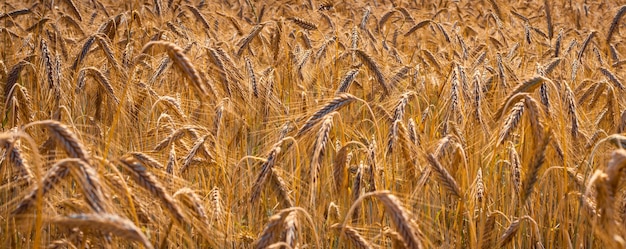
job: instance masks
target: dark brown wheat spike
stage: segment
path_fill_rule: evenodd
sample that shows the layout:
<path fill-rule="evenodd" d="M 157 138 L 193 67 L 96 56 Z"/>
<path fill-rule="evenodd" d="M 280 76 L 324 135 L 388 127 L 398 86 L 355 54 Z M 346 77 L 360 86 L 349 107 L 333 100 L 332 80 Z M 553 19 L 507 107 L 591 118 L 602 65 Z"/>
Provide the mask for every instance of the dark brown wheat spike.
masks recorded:
<path fill-rule="evenodd" d="M 250 33 L 239 42 L 239 48 L 237 51 L 237 56 L 241 56 L 244 50 L 250 43 L 262 30 L 265 25 L 264 23 L 260 24 L 257 24 L 250 32 Z"/>
<path fill-rule="evenodd" d="M 228 96 L 231 96 L 231 91 L 229 83 L 229 78 L 227 74 L 227 70 L 221 58 L 221 57 L 215 49 L 211 48 L 207 48 L 208 53 L 213 63 L 214 64 L 218 67 L 218 71 L 221 79 L 222 85 L 225 91 Z"/>
<path fill-rule="evenodd" d="M 386 12 L 381 16 L 379 21 L 378 24 L 379 28 L 382 29 L 382 28 L 385 24 L 397 11 L 398 10 L 393 9 Z"/>
<path fill-rule="evenodd" d="M 44 177 L 43 182 L 42 194 L 44 195 L 71 172 L 77 180 L 79 180 L 85 198 L 90 207 L 97 213 L 101 213 L 105 211 L 104 196 L 98 176 L 93 168 L 85 162 L 76 158 L 68 158 L 55 163 Z M 36 202 L 36 196 L 39 188 L 36 186 L 26 195 L 13 212 L 13 214 L 20 214 L 29 210 Z"/>
<path fill-rule="evenodd" d="M 94 212 L 98 213 L 102 213 L 106 211 L 106 205 L 100 181 L 98 175 L 93 167 L 85 162 L 79 159 L 73 159 L 64 159 L 56 163 L 55 165 L 61 165 L 66 168 L 70 169 L 76 179 L 79 180 L 85 198 L 88 204 Z"/>
<path fill-rule="evenodd" d="M 346 93 L 340 93 L 334 98 L 323 106 L 310 117 L 300 129 L 297 133 L 296 137 L 299 137 L 309 130 L 316 124 L 324 117 L 328 114 L 339 109 L 344 106 L 358 99 L 358 98 L 350 94 Z"/>
<path fill-rule="evenodd" d="M 211 30 L 211 28 L 208 22 L 202 13 L 195 7 L 191 5 L 185 5 L 193 14 L 196 18 L 203 26 L 206 33 L 209 34 L 209 30 Z"/>
<path fill-rule="evenodd" d="M 74 0 L 63 0 L 69 7 L 73 15 L 75 15 L 76 19 L 80 20 L 78 21 L 83 21 L 82 16 L 77 6 L 73 1 Z"/>
<path fill-rule="evenodd" d="M 598 32 L 594 30 L 590 32 L 590 33 L 584 41 L 579 52 L 577 56 L 577 60 L 580 61 L 581 61 L 583 55 L 591 40 L 595 35 Z"/>
<path fill-rule="evenodd" d="M 287 19 L 291 21 L 295 24 L 304 29 L 309 30 L 315 30 L 318 28 L 317 25 L 311 22 L 295 17 L 291 17 Z"/>
<path fill-rule="evenodd" d="M 78 68 L 89 52 L 91 47 L 95 41 L 96 37 L 93 35 L 86 39 L 84 44 L 80 52 L 77 56 L 71 68 L 73 72 L 74 71 L 78 70 Z"/>
<path fill-rule="evenodd" d="M 411 27 L 404 35 L 406 37 L 413 33 L 417 30 L 431 23 L 431 20 L 424 20 L 420 22 Z"/>
<path fill-rule="evenodd" d="M 356 202 L 359 198 L 361 194 L 362 184 L 362 180 L 364 172 L 364 165 L 362 161 L 358 164 L 358 165 L 355 177 L 354 178 L 352 188 L 352 202 Z M 358 205 L 354 212 L 352 218 L 354 222 L 358 219 L 360 211 Z"/>
<path fill-rule="evenodd" d="M 9 160 L 13 165 L 13 166 L 17 168 L 21 175 L 29 182 L 33 179 L 34 176 L 32 171 L 28 162 L 24 156 L 22 151 L 20 148 L 20 142 L 21 141 L 17 140 L 13 142 L 9 141 L 2 141 L 0 144 L 5 144 L 1 146 L 5 148 L 5 150 L 8 155 Z"/>
<path fill-rule="evenodd" d="M 568 84 L 565 84 L 565 102 L 567 109 L 567 113 L 571 121 L 571 133 L 572 137 L 576 138 L 578 136 L 579 130 L 579 119 L 577 111 L 575 96 L 574 95 Z"/>
<path fill-rule="evenodd" d="M 336 92 L 337 94 L 340 93 L 347 92 L 351 84 L 359 73 L 359 69 L 357 68 L 358 69 L 353 69 L 347 72 L 342 79 L 339 84 L 339 86 Z"/>
<path fill-rule="evenodd" d="M 180 169 L 180 173 L 183 173 L 191 164 L 192 160 L 196 155 L 199 151 L 205 151 L 200 149 L 205 148 L 204 144 L 208 137 L 208 135 L 204 135 L 195 141 L 193 146 L 183 160 L 183 163 Z M 205 156 L 209 156 L 211 155 L 207 155 Z"/>
<path fill-rule="evenodd" d="M 13 93 L 13 88 L 17 82 L 21 72 L 25 66 L 30 63 L 26 60 L 21 60 L 16 64 L 12 67 L 10 71 L 6 77 L 6 81 L 4 91 L 5 103 L 11 96 L 12 91 Z"/>
<path fill-rule="evenodd" d="M 206 84 L 195 67 L 184 53 L 182 48 L 172 43 L 163 41 L 153 41 L 148 43 L 143 47 L 142 52 L 143 53 L 147 52 L 151 48 L 155 46 L 165 48 L 169 57 L 174 63 L 178 69 L 182 71 L 186 78 L 187 78 L 191 81 L 194 88 L 201 96 L 207 96 L 208 92 Z"/>
<path fill-rule="evenodd" d="M 614 32 L 618 27 L 618 24 L 621 18 L 626 12 L 626 5 L 622 5 L 624 6 L 621 6 L 614 17 L 612 21 L 609 29 L 607 33 L 607 37 L 606 41 L 608 45 L 609 44 L 611 39 Z"/>
<path fill-rule="evenodd" d="M 618 88 L 622 91 L 626 89 L 625 88 L 621 81 L 616 77 L 616 75 L 606 68 L 602 67 L 599 68 L 599 69 L 604 76 L 612 83 Z"/>
<path fill-rule="evenodd" d="M 25 15 L 31 13 L 31 10 L 27 8 L 23 8 L 25 9 L 19 9 L 6 13 L 2 13 L 4 14 L 0 15 L 0 20 L 4 19 L 5 18 L 14 18 L 21 15 Z"/>
<path fill-rule="evenodd" d="M 110 41 L 108 37 L 102 34 L 99 34 L 95 36 L 97 41 L 98 41 L 99 45 L 103 52 L 106 56 L 108 61 L 113 65 L 113 68 L 119 72 L 123 78 L 127 78 L 125 71 L 122 67 L 121 65 L 116 58 Z M 124 82 L 127 79 L 123 79 Z"/>
<path fill-rule="evenodd" d="M 48 83 L 48 87 L 51 89 L 56 89 L 55 79 L 54 74 L 55 72 L 53 67 L 52 60 L 46 41 L 43 39 L 41 39 L 41 46 L 40 46 L 42 54 L 42 59 L 44 64 L 45 72 Z"/>
<path fill-rule="evenodd" d="M 148 238 L 143 233 L 134 223 L 127 219 L 113 214 L 75 214 L 65 217 L 59 217 L 51 219 L 50 222 L 57 225 L 72 227 L 77 227 L 82 230 L 90 230 L 95 233 L 112 234 L 119 237 L 137 242 L 143 245 L 145 248 L 152 249 L 153 247 Z"/>

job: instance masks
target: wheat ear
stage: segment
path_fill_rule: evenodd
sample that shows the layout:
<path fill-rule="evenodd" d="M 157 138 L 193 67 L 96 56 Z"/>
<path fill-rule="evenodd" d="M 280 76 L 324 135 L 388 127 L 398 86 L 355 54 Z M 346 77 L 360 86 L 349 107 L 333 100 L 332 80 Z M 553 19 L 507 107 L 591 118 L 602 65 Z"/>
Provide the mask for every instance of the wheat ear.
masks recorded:
<path fill-rule="evenodd" d="M 359 99 L 351 94 L 345 93 L 340 93 L 334 98 L 323 106 L 310 117 L 300 129 L 297 133 L 297 137 L 302 135 L 309 130 L 316 124 L 324 117 L 328 114 L 339 109 L 355 100 Z"/>
<path fill-rule="evenodd" d="M 154 175 L 148 171 L 143 164 L 132 157 L 118 159 L 122 166 L 127 169 L 135 182 L 139 185 L 144 188 L 160 200 L 173 217 L 175 221 L 181 225 L 186 224 L 185 219 L 175 199 L 172 198 Z"/>
<path fill-rule="evenodd" d="M 384 92 L 384 96 L 386 96 L 390 94 L 389 90 L 389 86 L 388 86 L 383 73 L 378 64 L 367 53 L 362 50 L 361 50 L 356 49 L 355 52 L 356 54 L 360 59 L 375 76 L 378 82 L 382 87 Z"/>
<path fill-rule="evenodd" d="M 113 214 L 75 214 L 65 217 L 60 217 L 51 219 L 50 222 L 54 224 L 72 227 L 78 227 L 81 229 L 89 229 L 95 232 L 110 233 L 122 238 L 138 242 L 148 249 L 154 248 L 147 238 L 140 229 L 127 219 Z"/>
<path fill-rule="evenodd" d="M 619 22 L 621 18 L 626 12 L 626 5 L 622 5 L 624 6 L 621 6 L 614 17 L 612 21 L 609 29 L 607 33 L 607 37 L 606 41 L 608 45 L 615 30 L 617 29 L 618 25 Z"/>
<path fill-rule="evenodd" d="M 182 48 L 174 44 L 169 42 L 159 41 L 153 41 L 148 43 L 143 47 L 142 52 L 143 53 L 147 52 L 151 48 L 155 46 L 165 48 L 169 57 L 174 63 L 193 84 L 192 85 L 199 94 L 203 96 L 207 96 L 208 92 L 206 84 L 202 79 L 199 73 L 189 59 L 184 53 Z"/>

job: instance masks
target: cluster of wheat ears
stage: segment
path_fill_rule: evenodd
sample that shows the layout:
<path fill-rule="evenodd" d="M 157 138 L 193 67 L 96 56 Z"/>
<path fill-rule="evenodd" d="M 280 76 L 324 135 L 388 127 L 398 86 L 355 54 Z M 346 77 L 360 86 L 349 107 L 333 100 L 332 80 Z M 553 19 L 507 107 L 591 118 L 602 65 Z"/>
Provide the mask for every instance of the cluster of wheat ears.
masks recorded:
<path fill-rule="evenodd" d="M 497 0 L 454 1 L 384 0 L 362 2 L 355 0 L 318 1 L 186 0 L 121 1 L 113 0 L 2 1 L 0 8 L 0 81 L 4 90 L 1 100 L 0 165 L 0 247 L 7 248 L 420 248 L 626 248 L 626 184 L 620 179 L 626 158 L 626 90 L 623 83 L 626 51 L 622 16 L 626 13 L 625 1 L 520 1 L 512 4 Z"/>

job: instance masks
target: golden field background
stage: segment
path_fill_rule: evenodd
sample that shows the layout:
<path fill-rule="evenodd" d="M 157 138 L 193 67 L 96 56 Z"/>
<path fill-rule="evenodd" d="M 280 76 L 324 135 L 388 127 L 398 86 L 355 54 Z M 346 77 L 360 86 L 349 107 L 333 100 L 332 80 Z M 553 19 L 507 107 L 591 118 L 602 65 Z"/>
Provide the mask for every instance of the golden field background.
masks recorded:
<path fill-rule="evenodd" d="M 47 0 L 39 1 L 2 1 L 0 12 L 0 71 L 2 116 L 0 180 L 0 248 L 502 248 L 626 248 L 626 187 L 621 178 L 626 158 L 626 103 L 623 68 L 626 64 L 624 1 L 347 1 L 157 0 L 151 1 Z"/>

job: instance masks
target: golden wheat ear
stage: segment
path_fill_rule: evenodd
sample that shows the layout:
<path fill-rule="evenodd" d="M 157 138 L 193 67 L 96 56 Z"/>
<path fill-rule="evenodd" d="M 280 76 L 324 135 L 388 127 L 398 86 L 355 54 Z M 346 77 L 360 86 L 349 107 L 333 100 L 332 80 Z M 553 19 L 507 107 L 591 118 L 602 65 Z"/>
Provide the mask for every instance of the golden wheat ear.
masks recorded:
<path fill-rule="evenodd" d="M 140 186 L 144 188 L 160 200 L 162 204 L 168 211 L 171 214 L 175 221 L 181 225 L 187 224 L 186 219 L 178 205 L 178 202 L 174 199 L 172 197 L 154 175 L 148 171 L 144 165 L 133 157 L 119 158 L 119 163 L 127 170 L 135 182 Z"/>
<path fill-rule="evenodd" d="M 202 96 L 208 96 L 207 84 L 202 78 L 196 68 L 185 54 L 182 48 L 174 44 L 169 42 L 159 41 L 153 41 L 146 44 L 142 49 L 142 53 L 146 53 L 150 49 L 153 47 L 161 47 L 165 49 L 170 59 L 171 59 L 178 69 L 182 71 L 183 73 L 192 83 L 193 88 Z"/>
<path fill-rule="evenodd" d="M 324 117 L 328 114 L 339 109 L 353 101 L 357 100 L 357 97 L 347 93 L 341 93 L 334 98 L 323 106 L 310 117 L 300 129 L 297 133 L 296 137 L 299 137 L 309 130 L 316 124 Z"/>
<path fill-rule="evenodd" d="M 76 214 L 65 217 L 59 217 L 51 219 L 50 223 L 62 226 L 73 227 L 77 227 L 84 231 L 90 230 L 93 233 L 103 233 L 103 235 L 108 236 L 108 234 L 112 234 L 121 238 L 137 242 L 144 246 L 145 248 L 152 249 L 153 246 L 143 232 L 137 226 L 127 219 L 113 214 Z"/>

